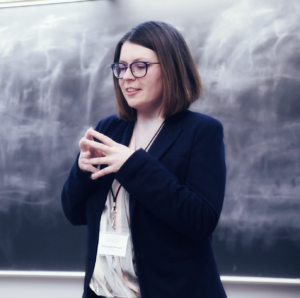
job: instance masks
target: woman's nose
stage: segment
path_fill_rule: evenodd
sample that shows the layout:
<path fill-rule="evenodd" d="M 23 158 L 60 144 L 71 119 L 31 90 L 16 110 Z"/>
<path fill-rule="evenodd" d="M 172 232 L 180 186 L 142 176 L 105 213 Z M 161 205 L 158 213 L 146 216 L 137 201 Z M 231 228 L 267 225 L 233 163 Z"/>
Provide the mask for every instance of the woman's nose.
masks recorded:
<path fill-rule="evenodd" d="M 125 72 L 124 77 L 123 75 L 123 79 L 128 80 L 134 80 L 135 78 L 133 75 L 131 70 L 130 67 L 128 67 Z"/>

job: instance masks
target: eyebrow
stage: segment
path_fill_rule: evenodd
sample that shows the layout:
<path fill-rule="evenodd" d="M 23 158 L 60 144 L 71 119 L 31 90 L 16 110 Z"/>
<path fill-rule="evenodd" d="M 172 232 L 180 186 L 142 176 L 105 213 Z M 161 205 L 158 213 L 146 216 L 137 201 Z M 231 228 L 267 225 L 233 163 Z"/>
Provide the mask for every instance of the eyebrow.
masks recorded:
<path fill-rule="evenodd" d="M 139 61 L 145 61 L 145 62 L 149 59 L 141 58 L 136 58 L 138 59 L 134 59 L 131 63 Z M 123 63 L 128 64 L 127 62 L 123 60 L 119 60 L 119 62 Z"/>

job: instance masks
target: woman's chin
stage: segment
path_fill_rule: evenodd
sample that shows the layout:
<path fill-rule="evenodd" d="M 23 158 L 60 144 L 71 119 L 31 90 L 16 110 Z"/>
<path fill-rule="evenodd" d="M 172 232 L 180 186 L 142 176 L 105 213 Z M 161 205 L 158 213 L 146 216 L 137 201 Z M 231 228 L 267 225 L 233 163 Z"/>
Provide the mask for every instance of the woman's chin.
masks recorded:
<path fill-rule="evenodd" d="M 145 106 L 145 103 L 144 103 L 139 100 L 140 101 L 129 99 L 130 100 L 126 99 L 127 101 L 127 103 L 129 106 L 130 107 L 137 110 L 142 109 L 143 109 L 143 106 Z"/>

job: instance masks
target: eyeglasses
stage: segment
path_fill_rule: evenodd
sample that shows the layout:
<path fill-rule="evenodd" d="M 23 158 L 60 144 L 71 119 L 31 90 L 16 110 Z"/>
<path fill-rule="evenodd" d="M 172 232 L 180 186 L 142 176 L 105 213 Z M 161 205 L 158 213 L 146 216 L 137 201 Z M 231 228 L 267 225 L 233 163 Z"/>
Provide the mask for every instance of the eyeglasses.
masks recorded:
<path fill-rule="evenodd" d="M 146 76 L 148 68 L 149 65 L 154 64 L 160 64 L 159 62 L 157 63 L 152 63 L 140 61 L 137 61 L 132 63 L 127 66 L 126 64 L 119 62 L 111 64 L 112 71 L 116 78 L 121 79 L 123 79 L 128 67 L 130 68 L 131 72 L 134 77 L 139 78 Z"/>

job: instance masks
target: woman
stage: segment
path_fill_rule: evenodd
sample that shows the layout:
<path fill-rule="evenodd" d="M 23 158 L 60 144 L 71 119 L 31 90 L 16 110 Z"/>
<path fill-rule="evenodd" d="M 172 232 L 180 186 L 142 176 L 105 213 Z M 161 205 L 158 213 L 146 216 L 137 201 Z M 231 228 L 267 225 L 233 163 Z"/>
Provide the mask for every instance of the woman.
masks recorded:
<path fill-rule="evenodd" d="M 187 110 L 190 104 L 198 98 L 202 88 L 199 75 L 184 39 L 174 27 L 162 22 L 147 22 L 139 25 L 126 34 L 117 45 L 112 66 L 118 111 L 118 116 L 111 116 L 99 122 L 95 129 L 90 128 L 79 142 L 80 153 L 64 186 L 62 197 L 64 211 L 71 224 L 88 226 L 88 254 L 83 297 L 123 297 L 168 298 L 197 297 L 217 298 L 226 297 L 212 252 L 211 237 L 219 218 L 223 203 L 226 171 L 225 167 L 222 124 L 213 118 Z"/>

